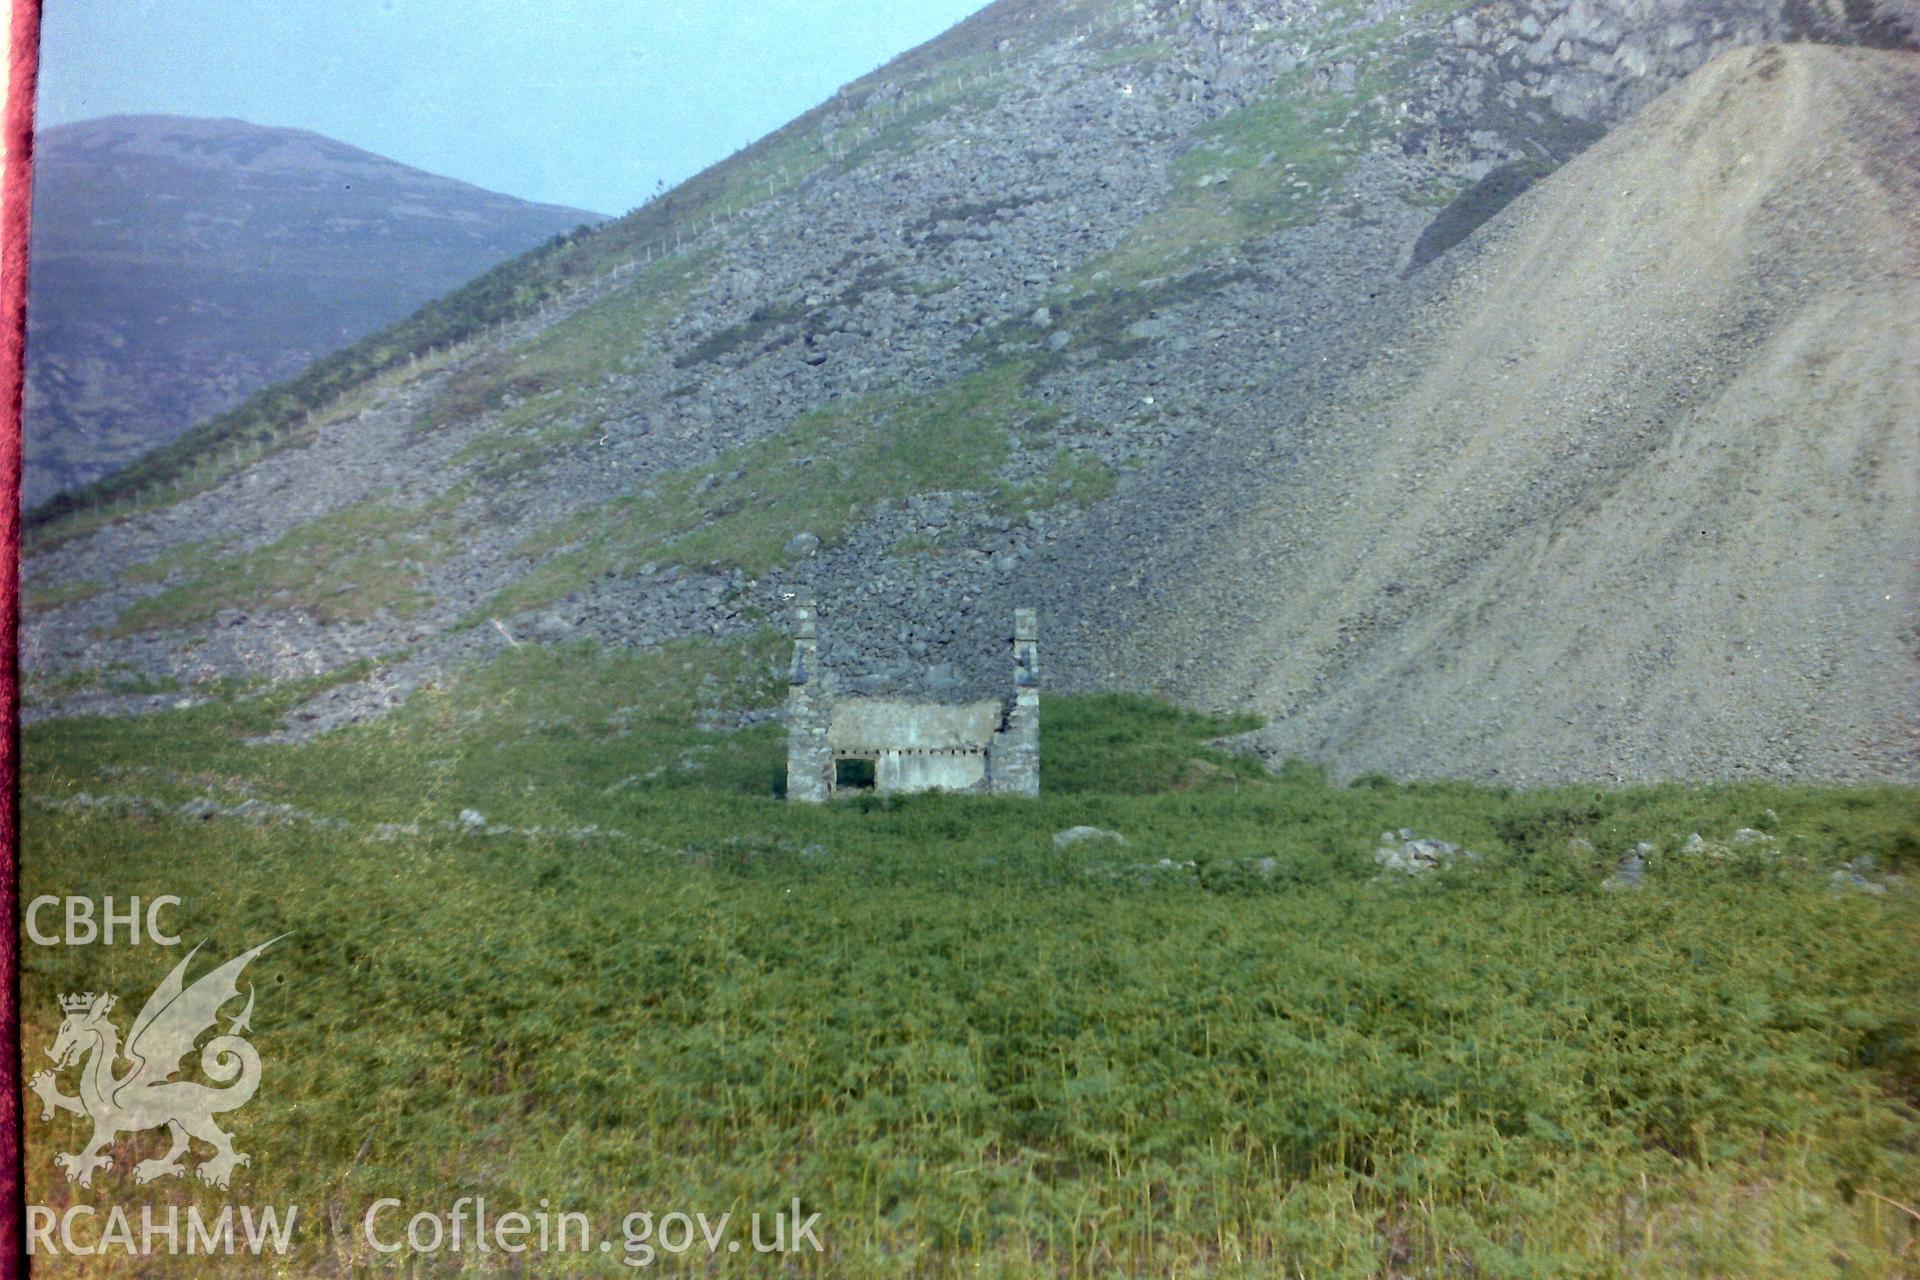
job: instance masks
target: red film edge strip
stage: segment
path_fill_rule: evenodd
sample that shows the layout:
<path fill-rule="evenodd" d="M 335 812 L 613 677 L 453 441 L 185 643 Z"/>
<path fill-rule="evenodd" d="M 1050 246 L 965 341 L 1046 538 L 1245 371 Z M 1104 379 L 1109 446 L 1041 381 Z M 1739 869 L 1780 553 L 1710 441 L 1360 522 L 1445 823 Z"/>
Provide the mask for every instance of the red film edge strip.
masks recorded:
<path fill-rule="evenodd" d="M 0 1280 L 26 1276 L 20 1052 L 18 914 L 18 800 L 19 796 L 18 647 L 21 528 L 20 491 L 22 456 L 21 412 L 24 370 L 33 127 L 40 21 L 40 0 L 11 0 L 5 67 L 4 174 L 0 182 Z"/>

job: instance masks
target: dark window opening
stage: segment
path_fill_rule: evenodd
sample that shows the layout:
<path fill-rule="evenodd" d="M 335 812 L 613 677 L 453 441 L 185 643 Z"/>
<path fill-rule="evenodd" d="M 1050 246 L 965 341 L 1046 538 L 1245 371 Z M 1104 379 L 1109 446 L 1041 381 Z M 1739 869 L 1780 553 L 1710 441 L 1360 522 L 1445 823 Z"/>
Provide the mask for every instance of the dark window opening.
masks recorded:
<path fill-rule="evenodd" d="M 873 789 L 875 785 L 875 760 L 863 758 L 844 758 L 835 760 L 835 790 L 846 790 Z"/>

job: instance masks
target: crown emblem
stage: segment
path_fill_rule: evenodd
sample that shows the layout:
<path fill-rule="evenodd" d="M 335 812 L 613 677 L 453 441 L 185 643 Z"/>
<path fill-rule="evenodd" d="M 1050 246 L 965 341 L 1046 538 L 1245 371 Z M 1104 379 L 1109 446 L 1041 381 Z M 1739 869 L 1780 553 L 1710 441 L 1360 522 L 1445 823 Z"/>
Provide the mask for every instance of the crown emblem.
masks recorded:
<path fill-rule="evenodd" d="M 89 991 L 84 993 L 62 996 L 59 1002 L 63 1011 L 70 1014 L 88 1012 L 96 999 L 95 993 Z M 105 1014 L 112 1006 L 115 997 L 108 995 L 101 1007 L 100 1012 Z"/>

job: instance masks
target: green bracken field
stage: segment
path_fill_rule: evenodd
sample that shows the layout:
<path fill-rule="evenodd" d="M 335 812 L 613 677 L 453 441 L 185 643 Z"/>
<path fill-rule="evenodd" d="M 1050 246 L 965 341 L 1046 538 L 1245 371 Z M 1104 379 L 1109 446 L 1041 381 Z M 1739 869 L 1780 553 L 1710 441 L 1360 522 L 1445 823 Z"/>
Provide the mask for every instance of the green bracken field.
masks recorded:
<path fill-rule="evenodd" d="M 1046 699 L 1040 800 L 923 797 L 790 808 L 776 794 L 784 750 L 777 725 L 726 728 L 730 710 L 775 703 L 784 641 L 773 634 L 630 653 L 524 648 L 420 693 L 389 719 L 298 745 L 252 743 L 315 685 L 235 692 L 136 720 L 54 720 L 26 731 L 24 894 L 182 898 L 168 920 L 208 965 L 287 932 L 248 972 L 264 1078 L 256 1100 L 225 1119 L 252 1160 L 225 1194 L 185 1180 L 135 1187 L 130 1169 L 165 1139 L 123 1139 L 92 1189 L 71 1188 L 50 1161 L 85 1138 L 78 1118 L 28 1111 L 28 1200 L 46 1205 L 299 1205 L 294 1252 L 282 1260 L 57 1258 L 45 1274 L 624 1274 L 620 1254 L 375 1256 L 358 1225 L 376 1199 L 442 1212 L 459 1196 L 581 1212 L 615 1241 L 626 1213 L 817 1213 L 823 1253 L 656 1256 L 668 1273 L 845 1276 L 1912 1276 L 1920 1266 L 1920 958 L 1910 877 L 1920 850 L 1920 811 L 1912 790 L 1759 785 L 1527 791 L 1370 778 L 1345 787 L 1298 763 L 1275 775 L 1205 744 L 1245 725 L 1116 695 Z M 25 948 L 25 1060 L 36 1070 L 68 990 L 112 990 L 128 1017 L 182 953 L 157 947 Z M 1482 851 L 1480 864 L 1417 879 L 1382 876 L 1370 857 L 1382 830 L 1405 826 Z M 1831 869 L 1866 854 L 1894 884 L 1883 897 L 1833 888 Z M 1601 887 L 1622 848 L 1658 845 L 1641 889 Z M 1693 831 L 1719 843 L 1744 826 L 1773 838 L 1715 859 L 1676 852 Z M 1052 834 L 1078 823 L 1127 836 L 1055 849 Z M 192 817 L 195 799 L 248 812 Z"/>

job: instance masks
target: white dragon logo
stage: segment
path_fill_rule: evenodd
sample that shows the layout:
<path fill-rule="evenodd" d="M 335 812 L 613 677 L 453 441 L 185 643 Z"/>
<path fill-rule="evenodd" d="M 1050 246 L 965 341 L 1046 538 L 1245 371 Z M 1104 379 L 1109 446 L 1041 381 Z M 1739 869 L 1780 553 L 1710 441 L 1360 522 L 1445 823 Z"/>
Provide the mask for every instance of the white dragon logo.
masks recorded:
<path fill-rule="evenodd" d="M 220 1008 L 239 995 L 237 980 L 244 967 L 279 938 L 275 937 L 184 986 L 183 975 L 198 946 L 183 959 L 151 995 L 132 1024 L 125 1049 L 121 1050 L 118 1029 L 107 1019 L 116 997 L 92 992 L 61 997 L 65 1017 L 49 1054 L 57 1067 L 37 1073 L 28 1085 L 43 1103 L 42 1119 L 51 1119 L 56 1108 L 89 1117 L 94 1125 L 92 1138 L 79 1152 L 55 1154 L 54 1161 L 72 1182 L 88 1187 L 95 1169 L 111 1167 L 112 1158 L 102 1153 L 118 1134 L 167 1127 L 172 1145 L 163 1158 L 138 1161 L 133 1172 L 137 1184 L 186 1172 L 179 1159 L 195 1137 L 216 1149 L 195 1171 L 210 1186 L 226 1189 L 235 1167 L 248 1165 L 251 1157 L 233 1150 L 232 1136 L 215 1125 L 213 1116 L 242 1107 L 255 1094 L 261 1075 L 259 1053 L 239 1033 L 248 1029 L 254 1003 L 250 984 L 245 1009 L 230 1019 L 227 1032 L 209 1039 L 200 1052 L 201 1071 L 224 1088 L 172 1079 L 204 1030 L 216 1025 Z M 82 1061 L 77 1097 L 59 1093 L 57 1073 Z M 123 1057 L 132 1068 L 116 1079 L 113 1065 Z"/>

